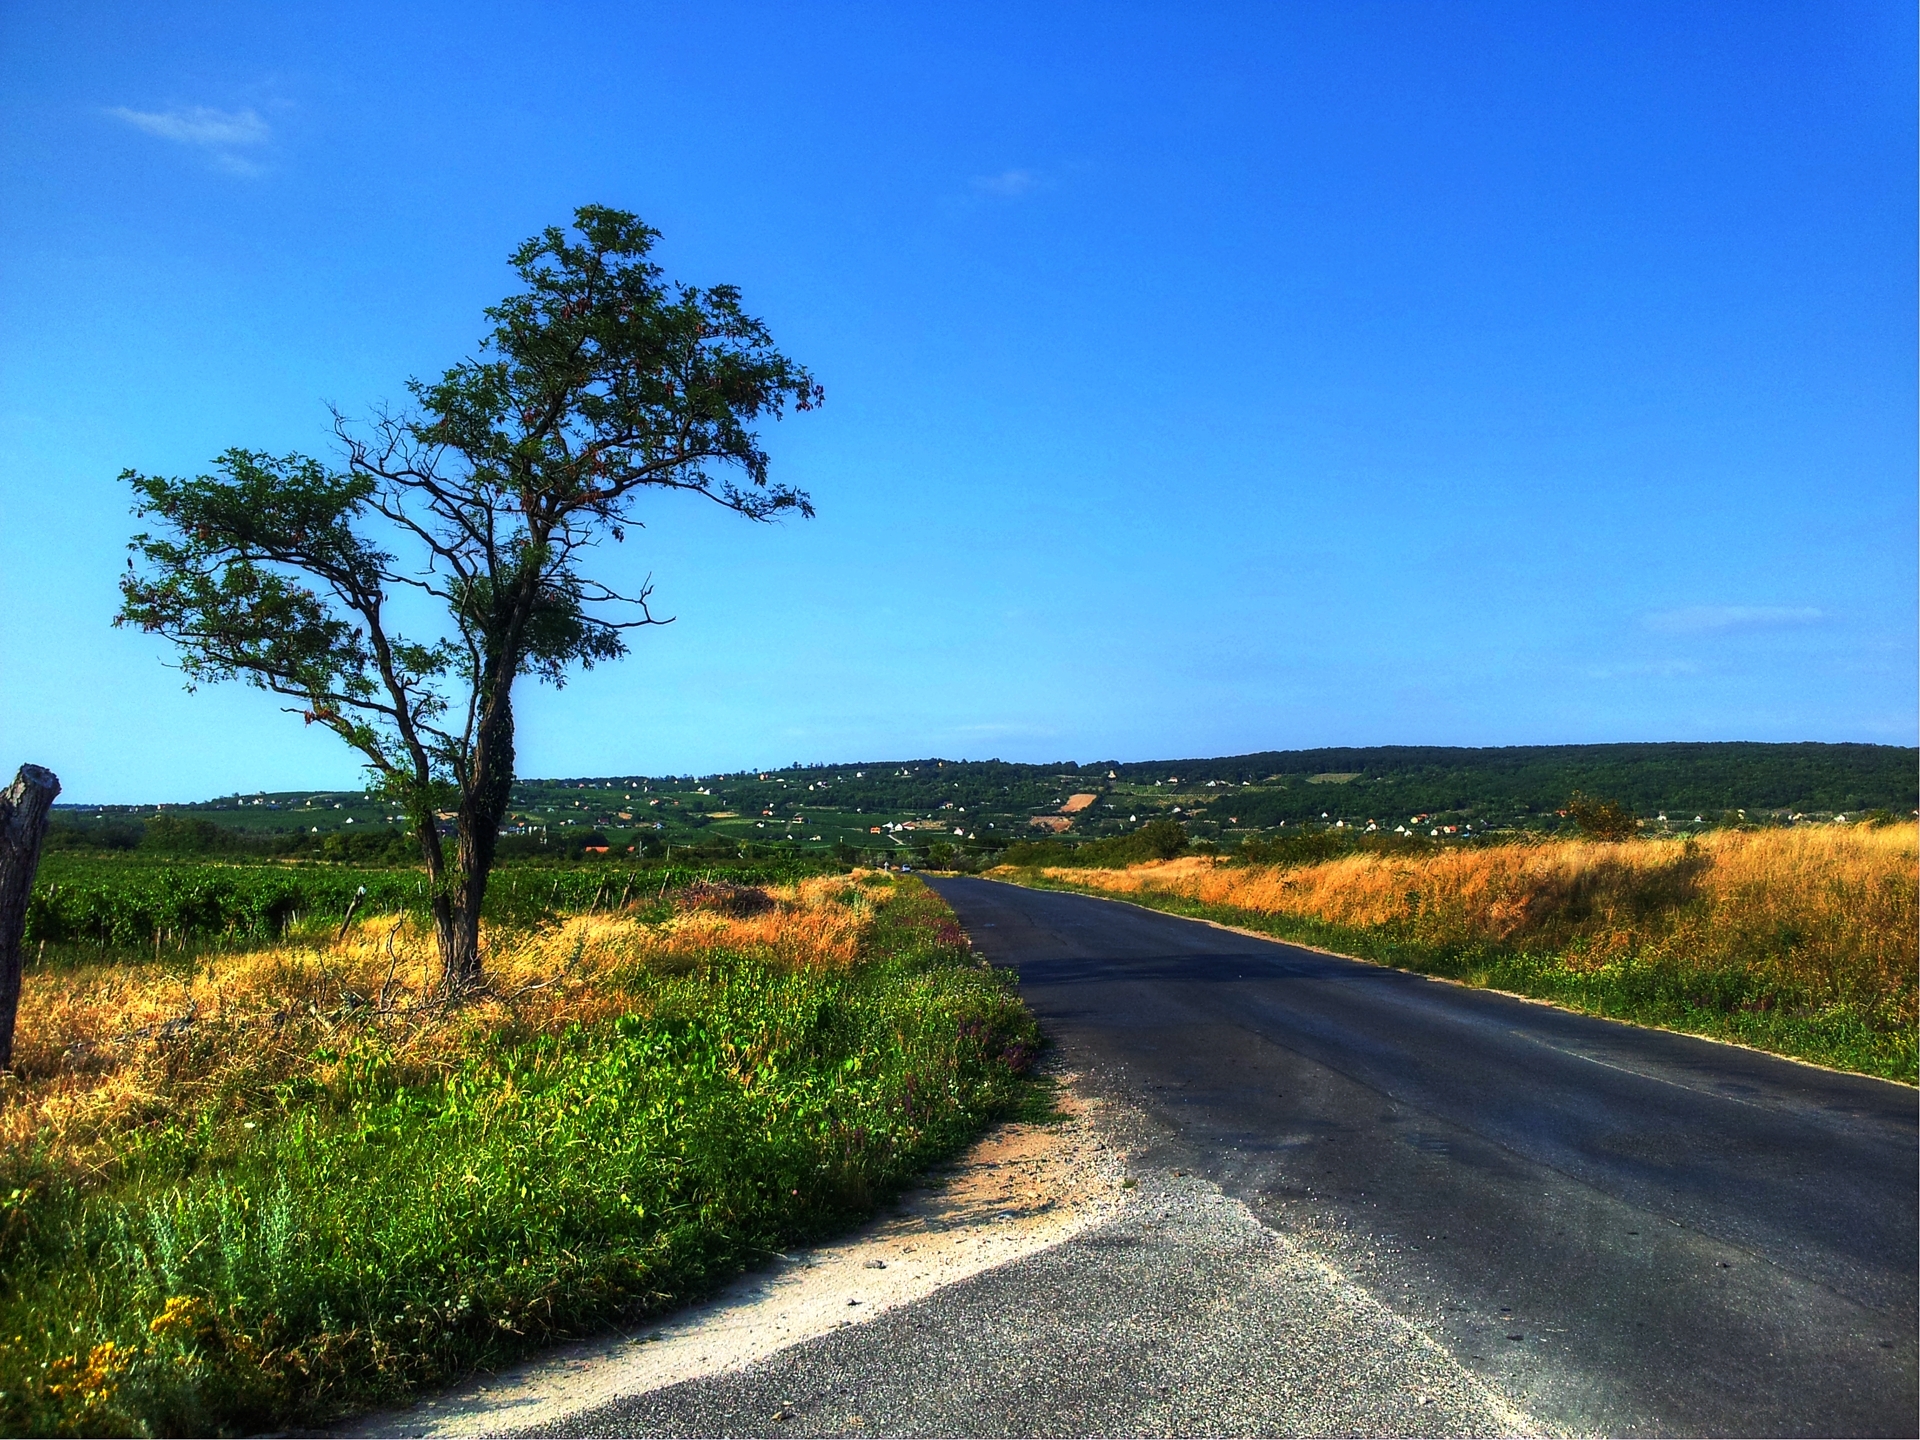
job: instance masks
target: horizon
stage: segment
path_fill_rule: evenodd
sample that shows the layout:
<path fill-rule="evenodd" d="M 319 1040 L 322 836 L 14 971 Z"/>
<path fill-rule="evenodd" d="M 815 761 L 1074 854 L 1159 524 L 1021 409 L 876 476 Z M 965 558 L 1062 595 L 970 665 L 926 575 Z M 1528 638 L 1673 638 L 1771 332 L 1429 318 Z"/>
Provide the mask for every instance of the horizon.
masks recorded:
<path fill-rule="evenodd" d="M 839 761 L 795 761 L 782 765 L 750 766 L 708 771 L 667 771 L 647 773 L 613 769 L 590 774 L 517 775 L 514 783 L 528 786 L 657 781 L 700 781 L 777 775 L 788 772 L 930 765 L 1008 765 L 1039 770 L 1082 771 L 1106 766 L 1131 768 L 1222 764 L 1271 756 L 1296 756 L 1332 752 L 1346 754 L 1414 750 L 1478 754 L 1493 751 L 1596 749 L 1630 746 L 1852 746 L 1920 752 L 1920 747 L 1862 741 L 1735 741 L 1620 741 L 1520 744 L 1501 746 L 1433 745 L 1322 746 L 1256 750 L 1222 755 L 1165 756 L 1131 760 L 1112 757 L 1090 760 L 1009 761 L 997 756 L 980 758 L 932 755 Z M 71 810 L 202 805 L 234 796 L 309 796 L 369 793 L 367 784 L 340 786 L 298 786 L 269 790 L 253 787 L 240 787 L 191 799 L 139 800 L 57 800 L 52 808 Z"/>
<path fill-rule="evenodd" d="M 746 309 L 826 385 L 825 408 L 763 427 L 774 479 L 812 492 L 818 519 L 758 527 L 666 499 L 592 563 L 617 589 L 653 578 L 666 629 L 641 632 L 631 659 L 514 695 L 521 774 L 744 774 L 773 754 L 1215 755 L 1405 744 L 1920 743 L 1920 500 L 1916 496 L 1916 16 L 1888 2 L 1734 6 L 1430 4 L 880 14 L 841 7 L 584 7 L 540 17 L 545 44 L 529 46 L 522 12 L 433 2 L 399 14 L 357 2 L 278 12 L 217 0 L 185 16 L 96 3 L 17 10 L 0 41 L 0 180 L 12 200 L 0 220 L 0 489 L 6 508 L 0 733 L 74 793 L 170 804 L 221 794 L 360 788 L 354 753 L 239 684 L 184 693 L 162 642 L 109 626 L 134 520 L 117 473 L 202 474 L 228 445 L 326 456 L 326 403 L 355 414 L 470 355 L 517 243 L 589 202 L 629 209 L 663 232 L 656 256 L 672 280 L 739 285 Z"/>

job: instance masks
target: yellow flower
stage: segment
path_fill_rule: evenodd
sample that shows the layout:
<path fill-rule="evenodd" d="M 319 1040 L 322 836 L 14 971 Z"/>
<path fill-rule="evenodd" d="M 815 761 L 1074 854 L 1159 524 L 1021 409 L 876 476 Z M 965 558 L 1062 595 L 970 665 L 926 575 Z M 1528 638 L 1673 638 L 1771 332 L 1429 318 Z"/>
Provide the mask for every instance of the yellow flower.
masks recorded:
<path fill-rule="evenodd" d="M 162 1311 L 150 1321 L 149 1329 L 152 1334 L 163 1338 L 176 1336 L 184 1338 L 196 1333 L 211 1320 L 211 1308 L 205 1299 L 195 1296 L 174 1296 L 167 1300 Z"/>

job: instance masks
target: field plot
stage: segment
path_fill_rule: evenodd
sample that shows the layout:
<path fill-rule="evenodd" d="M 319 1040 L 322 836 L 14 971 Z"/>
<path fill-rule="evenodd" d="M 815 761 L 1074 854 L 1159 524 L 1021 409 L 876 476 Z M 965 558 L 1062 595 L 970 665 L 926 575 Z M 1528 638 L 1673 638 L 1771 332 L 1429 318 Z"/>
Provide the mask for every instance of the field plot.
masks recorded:
<path fill-rule="evenodd" d="M 1011 872 L 1030 882 L 1121 896 L 1164 909 L 1237 923 L 1353 955 L 1553 1000 L 1587 1011 L 1730 1039 L 1800 1058 L 1912 1083 L 1916 1078 L 1917 845 L 1914 826 L 1721 831 L 1689 840 L 1549 841 L 1442 850 L 1423 855 L 1355 854 L 1317 864 L 1257 865 L 1194 857 L 1117 869 L 1051 869 Z"/>
<path fill-rule="evenodd" d="M 25 939 L 43 961 L 89 960 L 106 951 L 120 957 L 195 953 L 305 935 L 320 938 L 339 925 L 352 905 L 358 918 L 388 915 L 426 916 L 426 892 L 422 872 L 413 868 L 336 866 L 331 864 L 190 862 L 147 856 L 91 856 L 54 853 L 43 862 L 29 905 Z M 619 909 L 650 900 L 661 904 L 669 893 L 717 874 L 713 866 L 614 867 L 604 865 L 504 866 L 497 870 L 487 895 L 487 918 L 497 924 L 524 926 L 569 912 Z M 729 865 L 724 872 L 732 884 L 787 883 L 818 869 L 802 862 L 778 860 L 758 865 Z"/>
<path fill-rule="evenodd" d="M 977 963 L 943 905 L 912 879 L 858 873 L 768 886 L 695 882 L 615 908 L 488 930 L 489 994 L 452 1009 L 433 998 L 431 944 L 404 909 L 350 927 L 222 953 L 38 965 L 27 977 L 14 1076 L 2 1091 L 0 1428 L 10 1433 L 228 1433 L 307 1423 L 512 1357 L 543 1339 L 645 1314 L 708 1291 L 747 1264 L 856 1218 L 1018 1100 L 1037 1035 L 1005 978 Z"/>

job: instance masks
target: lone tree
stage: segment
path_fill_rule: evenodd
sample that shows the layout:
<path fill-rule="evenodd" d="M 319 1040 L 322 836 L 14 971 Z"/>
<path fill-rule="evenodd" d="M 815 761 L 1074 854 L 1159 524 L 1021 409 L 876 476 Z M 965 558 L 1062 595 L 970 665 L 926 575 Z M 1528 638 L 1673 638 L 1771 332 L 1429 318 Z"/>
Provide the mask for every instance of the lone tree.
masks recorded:
<path fill-rule="evenodd" d="M 1629 808 L 1618 801 L 1589 797 L 1576 790 L 1570 798 L 1564 812 L 1574 820 L 1583 836 L 1602 841 L 1623 841 L 1634 837 L 1640 829 L 1640 822 Z"/>
<path fill-rule="evenodd" d="M 285 709 L 332 730 L 363 756 L 381 791 L 405 813 L 426 865 L 443 982 L 455 994 L 480 982 L 479 918 L 514 775 L 513 686 L 523 675 L 561 686 L 569 670 L 624 656 L 627 629 L 659 623 L 648 610 L 649 585 L 625 597 L 581 569 L 597 542 L 623 539 L 644 493 L 688 490 L 754 521 L 813 510 L 805 492 L 771 482 L 754 420 L 818 406 L 824 393 L 806 370 L 777 352 L 765 327 L 742 311 L 736 289 L 671 284 L 647 257 L 658 234 L 632 214 L 592 205 L 520 246 L 510 259 L 525 288 L 484 312 L 492 326 L 477 357 L 451 367 L 437 383 L 407 382 L 413 405 L 357 425 L 332 412 L 344 467 L 232 448 L 216 459 L 217 475 L 180 480 L 123 472 L 152 531 L 132 539 L 116 625 L 135 625 L 174 641 L 189 685 L 239 678 L 296 702 Z M 394 599 L 410 594 L 446 616 L 429 634 L 403 635 L 395 626 Z M 456 839 L 450 863 L 440 816 L 451 809 Z"/>

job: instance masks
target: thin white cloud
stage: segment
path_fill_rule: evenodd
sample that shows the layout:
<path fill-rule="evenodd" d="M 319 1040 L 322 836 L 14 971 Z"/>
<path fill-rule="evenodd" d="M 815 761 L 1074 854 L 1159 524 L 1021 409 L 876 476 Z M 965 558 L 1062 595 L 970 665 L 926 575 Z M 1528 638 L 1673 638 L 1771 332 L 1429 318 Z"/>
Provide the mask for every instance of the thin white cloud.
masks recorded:
<path fill-rule="evenodd" d="M 1670 633 L 1692 633 L 1746 629 L 1777 629 L 1815 624 L 1826 618 L 1824 611 L 1810 607 L 1749 606 L 1693 606 L 1651 613 L 1644 618 L 1648 629 Z"/>
<path fill-rule="evenodd" d="M 262 167 L 244 152 L 256 150 L 271 141 L 271 127 L 253 110 L 225 111 L 193 105 L 153 113 L 124 107 L 112 107 L 107 113 L 144 133 L 201 151 L 220 168 L 239 174 L 257 174 Z"/>
<path fill-rule="evenodd" d="M 1040 188 L 1043 183 L 1040 177 L 1030 171 L 1022 169 L 1011 169 L 992 176 L 975 176 L 971 181 L 971 187 L 976 194 L 1001 199 L 1014 199 Z"/>

